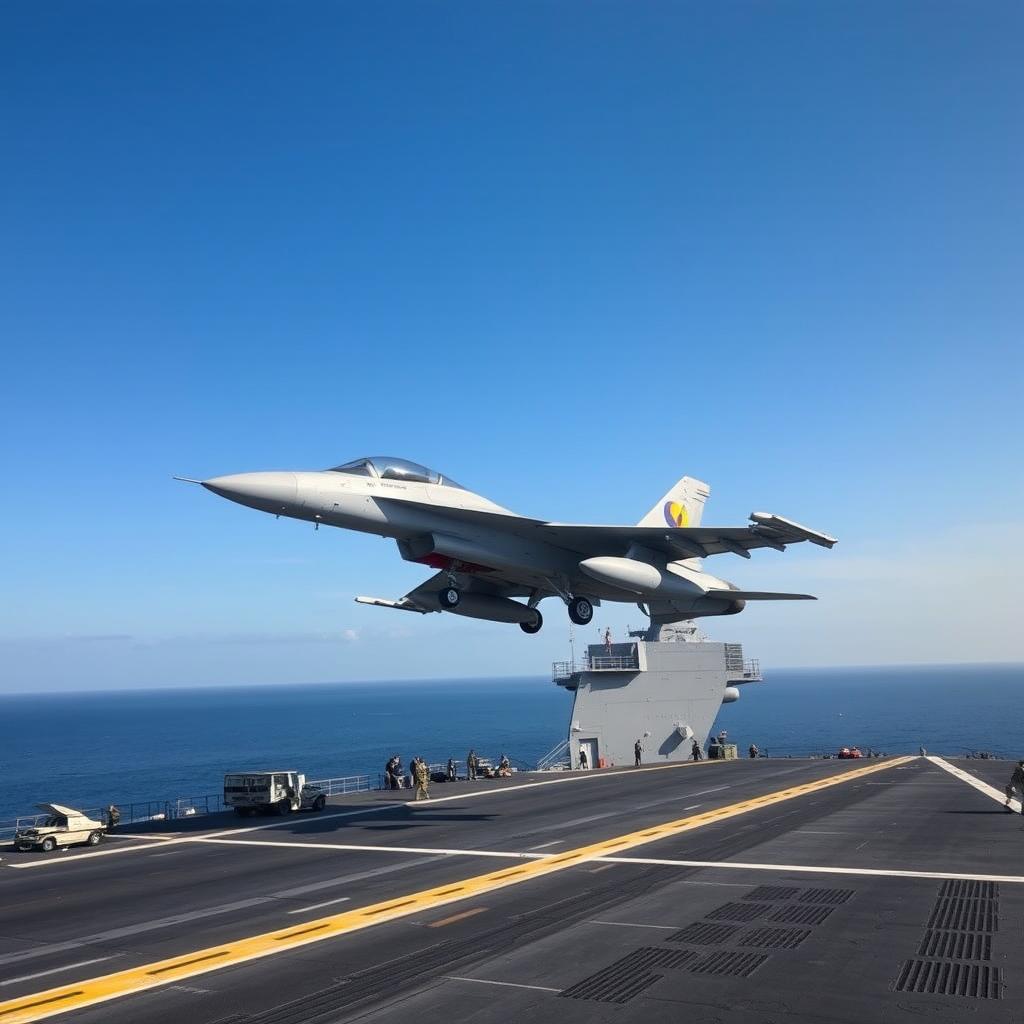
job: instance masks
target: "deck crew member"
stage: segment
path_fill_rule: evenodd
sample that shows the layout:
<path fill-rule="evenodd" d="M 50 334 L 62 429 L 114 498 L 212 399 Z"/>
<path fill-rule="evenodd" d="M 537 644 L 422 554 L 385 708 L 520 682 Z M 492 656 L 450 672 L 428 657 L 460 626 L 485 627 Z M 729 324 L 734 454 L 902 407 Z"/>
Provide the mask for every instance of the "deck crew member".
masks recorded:
<path fill-rule="evenodd" d="M 636 739 L 634 746 L 634 750 L 635 766 L 641 766 L 642 745 L 640 739 Z"/>
<path fill-rule="evenodd" d="M 477 757 L 474 750 L 471 748 L 467 756 L 467 777 L 471 780 L 476 780 L 477 776 Z"/>
<path fill-rule="evenodd" d="M 449 758 L 446 767 L 447 779 L 449 782 L 453 782 L 457 780 L 457 774 L 456 765 L 453 758 Z"/>
<path fill-rule="evenodd" d="M 586 751 L 583 747 L 580 747 L 579 752 L 579 763 L 581 769 L 588 769 L 588 759 Z"/>
<path fill-rule="evenodd" d="M 113 831 L 120 822 L 121 815 L 117 805 L 110 804 L 106 810 L 107 824 L 107 829 L 108 833 Z"/>
<path fill-rule="evenodd" d="M 413 762 L 412 771 L 415 779 L 416 789 L 414 799 L 417 801 L 421 799 L 429 799 L 429 795 L 428 790 L 430 778 L 430 774 L 428 766 L 422 758 L 416 757 Z"/>
<path fill-rule="evenodd" d="M 1007 811 L 1012 812 L 1011 801 L 1014 790 L 1021 794 L 1021 802 L 1022 806 L 1021 813 L 1024 814 L 1024 760 L 1020 760 L 1016 766 L 1009 782 L 1005 788 L 1006 801 L 1004 805 Z"/>
<path fill-rule="evenodd" d="M 696 762 L 702 760 L 703 754 L 701 747 L 697 740 L 695 738 L 692 742 L 691 752 L 692 760 Z"/>
<path fill-rule="evenodd" d="M 750 758 L 757 758 L 759 754 L 759 750 L 756 744 L 752 743 L 749 748 L 748 752 Z"/>

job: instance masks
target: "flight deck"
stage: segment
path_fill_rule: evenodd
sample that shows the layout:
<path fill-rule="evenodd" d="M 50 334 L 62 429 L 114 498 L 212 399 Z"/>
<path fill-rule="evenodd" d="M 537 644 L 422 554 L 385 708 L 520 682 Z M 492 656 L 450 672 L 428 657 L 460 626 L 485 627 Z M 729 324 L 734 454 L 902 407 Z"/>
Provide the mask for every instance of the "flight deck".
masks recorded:
<path fill-rule="evenodd" d="M 707 1022 L 1021 1021 L 1024 1017 L 1024 819 L 1004 813 L 1001 793 L 1013 766 L 1007 762 L 902 757 L 860 760 L 761 759 L 558 773 L 521 773 L 509 779 L 433 786 L 431 800 L 415 804 L 387 791 L 336 798 L 320 813 L 251 819 L 217 816 L 173 822 L 175 831 L 126 833 L 94 848 L 51 854 L 3 852 L 0 864 L 0 1024 L 52 1019 L 85 1024 L 279 1024 L 353 1021 L 698 1021 Z"/>

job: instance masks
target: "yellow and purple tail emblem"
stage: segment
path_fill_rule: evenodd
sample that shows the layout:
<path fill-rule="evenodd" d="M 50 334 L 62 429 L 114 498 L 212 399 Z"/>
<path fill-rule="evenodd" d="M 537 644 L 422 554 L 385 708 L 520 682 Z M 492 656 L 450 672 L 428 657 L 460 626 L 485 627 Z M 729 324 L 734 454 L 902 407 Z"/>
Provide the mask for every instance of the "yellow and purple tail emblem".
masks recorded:
<path fill-rule="evenodd" d="M 665 519 L 669 526 L 674 527 L 685 527 L 689 525 L 689 513 L 684 503 L 673 501 L 665 503 L 664 510 Z"/>

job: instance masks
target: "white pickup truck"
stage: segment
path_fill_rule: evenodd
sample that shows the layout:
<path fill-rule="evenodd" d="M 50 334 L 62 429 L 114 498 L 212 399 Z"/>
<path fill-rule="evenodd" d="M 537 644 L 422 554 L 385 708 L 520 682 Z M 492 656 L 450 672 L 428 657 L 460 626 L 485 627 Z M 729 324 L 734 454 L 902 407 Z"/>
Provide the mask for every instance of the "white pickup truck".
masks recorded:
<path fill-rule="evenodd" d="M 56 804 L 36 804 L 45 816 L 32 825 L 18 830 L 14 840 L 14 848 L 22 852 L 38 848 L 48 853 L 58 848 L 77 844 L 98 845 L 103 836 L 106 827 L 100 822 L 89 818 L 79 810 Z"/>
<path fill-rule="evenodd" d="M 290 771 L 233 773 L 226 775 L 224 782 L 224 803 L 241 815 L 251 815 L 261 812 L 274 812 L 283 815 L 300 810 L 322 811 L 326 803 L 326 794 L 318 788 L 307 784 L 304 774 Z"/>

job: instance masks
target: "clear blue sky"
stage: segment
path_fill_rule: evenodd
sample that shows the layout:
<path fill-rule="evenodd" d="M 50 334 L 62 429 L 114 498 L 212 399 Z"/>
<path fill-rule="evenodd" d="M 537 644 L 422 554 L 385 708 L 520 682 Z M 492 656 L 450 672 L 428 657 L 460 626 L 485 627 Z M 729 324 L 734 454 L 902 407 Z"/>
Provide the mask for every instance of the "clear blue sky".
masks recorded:
<path fill-rule="evenodd" d="M 812 590 L 819 604 L 756 607 L 706 627 L 775 665 L 1024 658 L 1019 626 L 1024 277 L 1023 9 L 1007 3 L 393 3 L 16 3 L 5 6 L 0 34 L 0 297 L 2 457 L 0 520 L 0 689 L 541 673 L 567 646 L 565 614 L 551 602 L 543 634 L 445 616 L 417 617 L 353 605 L 354 593 L 400 596 L 423 576 L 384 540 L 270 519 L 169 479 L 269 468 L 319 468 L 378 451 L 423 461 L 522 513 L 572 521 L 633 522 L 685 471 L 712 482 L 706 523 L 741 524 L 752 509 L 776 511 L 841 537 L 839 548 L 715 560 L 719 573 L 747 587 Z M 612 605 L 592 627 L 639 625 L 635 609 Z"/>

